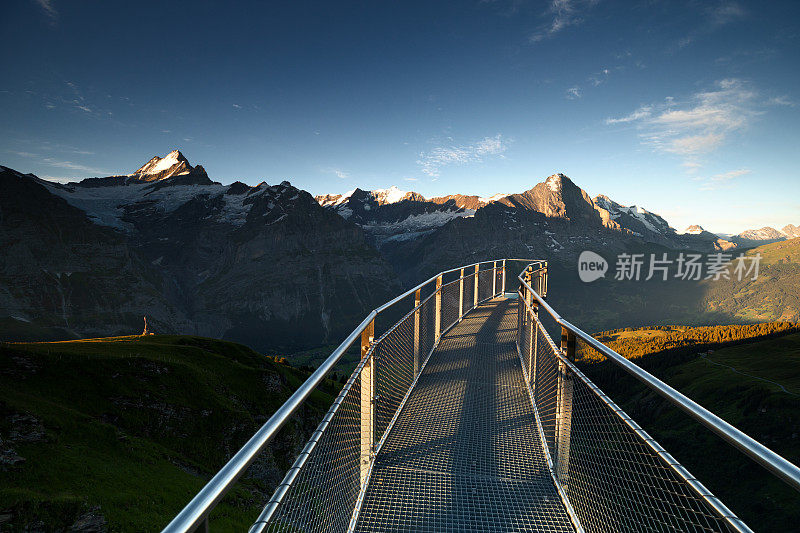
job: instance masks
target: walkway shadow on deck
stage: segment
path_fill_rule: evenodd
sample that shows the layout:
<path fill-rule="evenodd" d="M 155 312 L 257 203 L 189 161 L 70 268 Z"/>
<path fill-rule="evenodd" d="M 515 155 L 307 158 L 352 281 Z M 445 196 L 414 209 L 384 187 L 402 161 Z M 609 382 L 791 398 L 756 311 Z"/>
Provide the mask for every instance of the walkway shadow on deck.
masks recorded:
<path fill-rule="evenodd" d="M 378 456 L 359 521 L 359 531 L 506 531 L 510 530 L 573 531 L 550 478 L 538 441 L 533 414 L 516 352 L 513 335 L 516 316 L 515 302 L 499 298 L 481 306 L 445 335 L 434 352 L 381 452 Z"/>

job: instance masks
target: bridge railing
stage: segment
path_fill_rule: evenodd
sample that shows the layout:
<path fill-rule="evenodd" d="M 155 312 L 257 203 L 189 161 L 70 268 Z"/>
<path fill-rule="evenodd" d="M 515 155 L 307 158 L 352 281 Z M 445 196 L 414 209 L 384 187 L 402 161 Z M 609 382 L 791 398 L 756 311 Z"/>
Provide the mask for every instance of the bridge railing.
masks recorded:
<path fill-rule="evenodd" d="M 610 360 L 794 487 L 800 491 L 800 469 L 716 416 L 563 319 L 545 302 L 547 267 L 538 263 L 529 267 L 519 277 L 517 346 L 534 407 L 540 435 L 554 482 L 578 530 L 603 532 L 652 530 L 699 531 L 751 531 L 748 526 L 697 480 L 587 377 L 575 364 L 576 354 L 594 352 Z M 555 345 L 548 331 L 561 330 L 560 345 Z"/>
<path fill-rule="evenodd" d="M 372 311 L 288 400 L 229 461 L 167 526 L 164 532 L 187 532 L 209 527 L 209 514 L 285 424 L 353 345 L 360 343 L 360 361 L 279 486 L 251 528 L 251 532 L 274 531 L 345 531 L 354 527 L 375 456 L 390 431 L 396 417 L 442 335 L 482 302 L 490 299 L 504 292 L 508 267 L 526 260 L 501 260 L 481 262 L 441 272 L 410 290 Z M 383 314 L 397 315 L 397 307 L 405 304 L 410 307 L 403 317 L 376 338 L 376 318 Z"/>

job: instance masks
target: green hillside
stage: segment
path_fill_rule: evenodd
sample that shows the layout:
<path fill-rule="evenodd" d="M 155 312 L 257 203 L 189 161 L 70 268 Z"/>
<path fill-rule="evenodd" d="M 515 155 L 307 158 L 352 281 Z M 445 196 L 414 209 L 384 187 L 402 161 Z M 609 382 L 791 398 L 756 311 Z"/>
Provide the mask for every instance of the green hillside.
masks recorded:
<path fill-rule="evenodd" d="M 646 269 L 640 280 L 617 280 L 611 275 L 588 284 L 579 280 L 575 261 L 562 263 L 553 257 L 550 266 L 548 300 L 560 314 L 586 331 L 600 331 L 618 328 L 673 324 L 696 325 L 744 324 L 772 321 L 800 322 L 800 238 L 772 243 L 745 251 L 730 251 L 733 257 L 743 252 L 749 257 L 761 253 L 759 274 L 756 280 L 687 280 L 668 278 L 665 282 L 656 277 L 646 282 Z M 673 260 L 677 252 L 653 245 L 633 249 L 628 253 L 657 254 L 668 252 Z M 515 288 L 517 284 L 515 275 L 509 286 Z M 608 260 L 613 261 L 613 256 L 609 255 Z"/>
<path fill-rule="evenodd" d="M 110 531 L 149 531 L 161 529 L 307 376 L 305 372 L 273 361 L 241 345 L 212 339 L 183 336 L 135 336 L 47 343 L 0 344 L 0 531 L 59 530 L 82 524 L 106 524 Z M 330 403 L 339 385 L 329 382 L 285 429 L 246 475 L 245 481 L 212 515 L 211 526 L 217 529 L 247 528 Z"/>
<path fill-rule="evenodd" d="M 702 304 L 708 312 L 729 315 L 743 322 L 770 321 L 800 321 L 800 238 L 787 240 L 757 247 L 746 252 L 747 257 L 761 254 L 760 271 L 756 280 L 721 280 L 714 282 L 704 282 L 704 296 Z"/>
<path fill-rule="evenodd" d="M 796 464 L 800 464 L 800 333 L 795 333 L 747 342 L 737 338 L 738 344 L 709 351 L 709 344 L 695 344 L 693 349 L 686 351 L 687 343 L 676 349 L 640 354 L 641 346 L 656 348 L 663 345 L 663 337 L 676 337 L 678 329 L 646 328 L 642 330 L 597 334 L 621 353 L 637 353 L 637 363 L 686 395 Z M 701 481 L 756 531 L 791 531 L 800 521 L 800 495 L 707 430 L 607 362 L 597 363 L 595 358 L 585 357 L 581 365 L 590 377 Z M 681 328 L 686 338 L 703 339 L 707 334 L 700 331 L 708 328 Z"/>

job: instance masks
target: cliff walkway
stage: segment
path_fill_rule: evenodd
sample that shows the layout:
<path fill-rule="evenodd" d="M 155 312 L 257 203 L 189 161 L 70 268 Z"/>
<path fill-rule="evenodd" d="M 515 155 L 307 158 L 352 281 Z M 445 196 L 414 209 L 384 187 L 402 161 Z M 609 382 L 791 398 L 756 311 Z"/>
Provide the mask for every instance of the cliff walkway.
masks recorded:
<path fill-rule="evenodd" d="M 544 532 L 751 531 L 749 527 L 595 385 L 575 364 L 585 356 L 604 356 L 794 488 L 800 490 L 800 469 L 566 321 L 547 302 L 547 264 L 543 261 L 503 259 L 446 270 L 371 312 L 331 355 L 166 528 L 166 532 L 209 530 L 209 513 L 349 349 L 360 349 L 360 362 L 252 526 L 250 532 L 540 531 Z M 384 329 L 376 337 L 376 320 Z M 561 332 L 559 345 L 551 334 Z"/>

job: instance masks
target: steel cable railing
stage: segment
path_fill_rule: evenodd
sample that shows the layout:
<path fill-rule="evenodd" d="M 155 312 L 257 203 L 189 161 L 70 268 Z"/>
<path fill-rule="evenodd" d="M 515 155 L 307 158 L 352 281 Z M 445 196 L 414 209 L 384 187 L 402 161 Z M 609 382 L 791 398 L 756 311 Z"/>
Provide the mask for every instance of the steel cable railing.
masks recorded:
<path fill-rule="evenodd" d="M 365 368 L 371 368 L 374 389 L 371 400 L 372 414 L 357 420 L 345 412 L 339 424 L 369 426 L 368 435 L 361 431 L 361 439 L 369 441 L 365 455 L 363 445 L 357 458 L 354 446 L 336 448 L 333 442 L 329 448 L 321 447 L 311 452 L 300 474 L 283 483 L 291 487 L 272 499 L 252 531 L 342 531 L 341 525 L 346 515 L 350 530 L 356 525 L 362 495 L 368 483 L 372 462 L 416 380 L 441 336 L 475 306 L 474 295 L 483 293 L 485 299 L 492 298 L 491 281 L 499 268 L 494 261 L 484 270 L 475 269 L 471 274 L 465 274 L 462 268 L 454 280 L 444 283 L 442 276 L 436 278 L 437 288 L 381 337 L 369 345 L 367 353 L 350 380 L 360 376 L 363 392 Z M 326 464 L 338 470 L 348 481 L 330 483 Z M 361 471 L 361 494 L 353 490 L 353 480 L 358 478 L 356 471 Z M 342 484 L 346 490 L 337 493 L 336 497 L 330 499 L 329 492 Z M 477 286 L 478 292 L 469 292 L 466 287 Z M 471 305 L 467 305 L 467 297 L 473 297 Z M 335 514 L 338 520 L 330 519 Z"/>
<path fill-rule="evenodd" d="M 361 337 L 361 360 L 252 527 L 250 531 L 344 531 L 355 525 L 362 496 L 368 483 L 374 457 L 385 439 L 427 360 L 443 334 L 481 301 L 492 298 L 503 291 L 503 284 L 491 283 L 492 279 L 505 279 L 505 259 L 474 264 L 442 272 L 374 310 L 368 316 L 250 440 L 167 526 L 164 532 L 187 532 L 203 526 L 208 529 L 208 515 L 279 430 L 321 382 L 348 349 Z M 379 337 L 375 337 L 375 318 L 383 312 L 411 297 L 415 298 L 413 308 Z"/>
<path fill-rule="evenodd" d="M 585 351 L 597 351 L 629 371 L 675 404 L 688 411 L 690 406 L 698 411 L 696 416 L 731 441 L 745 441 L 765 455 L 747 454 L 762 463 L 771 457 L 771 452 L 736 429 L 719 420 L 713 415 L 562 319 L 544 300 L 547 285 L 546 264 L 527 269 L 520 278 L 517 342 L 521 362 L 530 385 L 529 389 L 554 480 L 578 527 L 586 531 L 750 531 L 749 527 L 714 496 L 574 365 L 575 354 Z M 798 489 L 800 484 L 790 482 L 796 467 L 787 462 L 780 465 L 781 476 Z M 561 328 L 561 346 L 556 346 L 548 332 Z M 552 321 L 550 328 L 543 325 L 543 318 Z"/>

